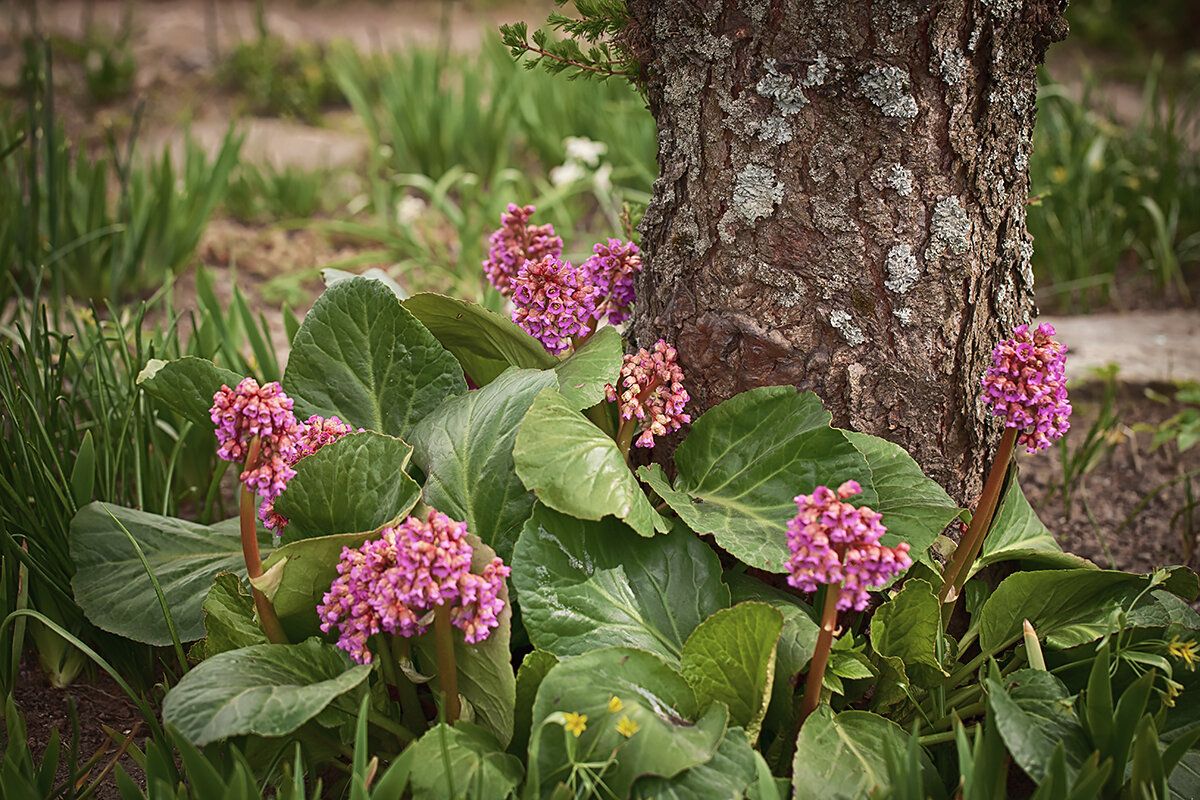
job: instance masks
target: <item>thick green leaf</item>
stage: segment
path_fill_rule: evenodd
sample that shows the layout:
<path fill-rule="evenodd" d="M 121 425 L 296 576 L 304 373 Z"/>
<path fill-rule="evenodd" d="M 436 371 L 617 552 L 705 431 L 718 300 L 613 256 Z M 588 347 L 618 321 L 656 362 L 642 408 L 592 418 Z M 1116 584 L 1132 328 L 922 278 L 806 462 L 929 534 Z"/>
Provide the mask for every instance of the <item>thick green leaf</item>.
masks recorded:
<path fill-rule="evenodd" d="M 941 667 L 938 657 L 938 638 L 941 634 L 940 607 L 934 588 L 925 580 L 908 580 L 897 595 L 886 602 L 876 611 L 871 621 L 871 644 L 881 657 L 901 659 L 906 675 L 923 687 L 930 688 L 939 683 L 947 674 Z"/>
<path fill-rule="evenodd" d="M 1014 479 L 1001 501 L 982 547 L 981 556 L 972 567 L 971 574 L 990 564 L 1005 561 L 1026 561 L 1050 568 L 1066 569 L 1095 567 L 1092 563 L 1081 557 L 1063 552 L 1052 535 L 1039 519 Z"/>
<path fill-rule="evenodd" d="M 784 623 L 783 613 L 764 603 L 746 602 L 717 612 L 700 624 L 687 639 L 681 655 L 681 672 L 695 692 L 700 706 L 705 707 L 713 701 L 720 701 L 728 707 L 731 721 L 743 728 L 751 745 L 755 744 L 770 701 L 776 661 L 776 648 Z"/>
<path fill-rule="evenodd" d="M 418 293 L 402 303 L 457 359 L 476 386 L 484 387 L 511 366 L 539 369 L 548 369 L 559 363 L 557 358 L 547 352 L 542 344 L 507 318 L 473 303 L 431 293 Z"/>
<path fill-rule="evenodd" d="M 658 777 L 644 777 L 635 782 L 631 797 L 661 800 L 710 800 L 714 798 L 740 798 L 746 796 L 748 787 L 756 780 L 757 774 L 754 750 L 743 731 L 736 727 L 730 727 L 712 758 L 703 764 L 688 769 L 669 779 Z"/>
<path fill-rule="evenodd" d="M 151 359 L 137 377 L 137 382 L 140 387 L 196 424 L 206 427 L 212 426 L 210 414 L 214 395 L 224 385 L 234 389 L 243 378 L 230 370 L 220 367 L 205 359 L 193 356 L 188 356 L 168 362 L 158 359 Z"/>
<path fill-rule="evenodd" d="M 1194 575 L 1180 567 L 1163 573 L 1167 577 L 1134 575 L 1129 573 L 1091 569 L 1051 570 L 1020 572 L 1006 578 L 986 601 L 980 611 L 980 646 L 985 654 L 994 654 L 1021 638 L 1023 620 L 1028 619 L 1041 637 L 1051 637 L 1067 627 L 1102 621 L 1129 600 L 1131 591 L 1136 595 L 1153 581 L 1160 582 L 1163 589 L 1186 591 L 1194 584 Z"/>
<path fill-rule="evenodd" d="M 526 655 L 517 671 L 516 682 L 516 707 L 513 737 L 508 749 L 515 754 L 524 753 L 528 746 L 532 720 L 532 710 L 537 691 L 546 675 L 559 661 L 554 655 L 545 651 L 535 649 Z"/>
<path fill-rule="evenodd" d="M 207 526 L 96 501 L 80 509 L 70 524 L 70 552 L 77 571 L 71 581 L 76 601 L 96 626 L 130 639 L 155 645 L 170 645 L 172 639 L 152 583 L 122 525 L 137 542 L 161 586 L 181 641 L 197 640 L 204 635 L 202 604 L 216 575 L 224 570 L 246 575 L 237 518 Z M 260 551 L 268 551 L 272 542 L 269 532 L 258 530 Z"/>
<path fill-rule="evenodd" d="M 356 688 L 366 680 L 371 670 L 370 665 L 355 665 L 346 654 L 331 645 L 311 639 L 296 645 L 256 645 L 219 654 L 202 662 L 186 674 L 167 694 L 163 703 L 163 721 L 176 727 L 189 741 L 198 746 L 240 735 L 282 736 L 290 733 L 317 715 L 338 697 Z"/>
<path fill-rule="evenodd" d="M 327 267 L 321 270 L 321 276 L 327 288 L 336 283 L 357 278 L 362 278 L 377 281 L 386 286 L 401 302 L 410 296 L 399 283 L 384 271 L 378 268 L 370 268 L 359 274 L 339 269 Z"/>
<path fill-rule="evenodd" d="M 1178 596 L 1167 591 L 1155 590 L 1143 595 L 1141 587 L 1135 585 L 1128 588 L 1123 596 L 1119 596 L 1112 601 L 1110 611 L 1107 616 L 1077 623 L 1059 629 L 1045 638 L 1048 645 L 1056 649 L 1066 649 L 1097 640 L 1106 635 L 1119 631 L 1140 628 L 1166 627 L 1173 624 L 1180 624 L 1188 628 L 1200 628 L 1200 619 L 1187 603 Z"/>
<path fill-rule="evenodd" d="M 910 543 L 914 557 L 924 553 L 952 520 L 962 511 L 939 484 L 925 476 L 917 464 L 902 447 L 877 437 L 850 431 L 841 431 L 866 459 L 870 468 L 872 486 L 878 498 L 871 507 L 882 515 L 887 532 L 881 539 L 882 544 L 893 547 L 900 542 Z"/>
<path fill-rule="evenodd" d="M 205 659 L 220 653 L 256 644 L 267 644 L 267 638 L 254 618 L 255 611 L 252 595 L 244 589 L 241 580 L 233 573 L 223 572 L 218 574 L 203 603 L 205 638 L 203 642 L 203 652 Z"/>
<path fill-rule="evenodd" d="M 720 564 L 715 552 L 682 526 L 665 535 L 643 540 L 616 520 L 586 521 L 564 515 L 539 504 L 522 532 L 514 552 L 512 577 L 530 640 L 537 647 L 564 658 L 611 645 L 637 646 L 678 664 L 687 637 L 704 619 L 729 604 L 729 592 L 721 582 Z"/>
<path fill-rule="evenodd" d="M 513 461 L 513 448 L 518 429 L 536 394 L 544 388 L 556 386 L 554 373 L 546 370 L 510 369 L 483 388 L 449 400 L 415 426 L 411 436 L 416 464 L 428 475 L 424 488 L 424 502 L 457 519 L 466 521 L 469 529 L 507 560 L 511 558 L 512 548 L 521 527 L 531 514 L 533 497 L 516 474 Z"/>
<path fill-rule="evenodd" d="M 513 455 L 516 471 L 525 485 L 547 506 L 581 519 L 598 520 L 609 514 L 622 520 L 643 536 L 653 536 L 656 530 L 666 530 L 668 525 L 652 507 L 615 443 L 582 415 L 557 390 L 545 389 L 537 395 L 517 434 Z"/>
<path fill-rule="evenodd" d="M 351 433 L 295 464 L 296 474 L 275 504 L 276 511 L 289 519 L 289 524 L 282 529 L 281 538 L 285 544 L 313 537 L 374 530 L 409 512 L 417 502 L 421 489 L 404 471 L 413 450 L 408 444 L 395 437 L 373 432 Z"/>
<path fill-rule="evenodd" d="M 405 438 L 416 423 L 448 397 L 467 391 L 459 363 L 400 303 L 389 289 L 377 281 L 358 278 L 335 283 L 322 294 L 305 318 L 293 341 L 282 386 L 295 402 L 294 412 L 301 420 L 315 413 L 327 417 L 335 415 L 352 426 Z"/>
<path fill-rule="evenodd" d="M 1003 686 L 989 678 L 987 697 L 989 710 L 1009 752 L 1030 777 L 1039 782 L 1046 778 L 1056 745 L 1063 743 L 1068 782 L 1072 782 L 1080 767 L 1093 750 L 1074 708 L 1074 700 L 1060 680 L 1045 670 L 1022 669 L 1006 677 Z"/>
<path fill-rule="evenodd" d="M 513 736 L 516 683 L 510 650 L 511 620 L 512 613 L 506 582 L 498 596 L 505 606 L 497 616 L 500 625 L 491 631 L 487 639 L 477 644 L 467 644 L 459 631 L 454 630 L 454 651 L 459 693 L 474 707 L 476 723 L 486 728 L 506 747 Z M 435 633 L 431 630 L 411 640 L 418 667 L 424 675 L 436 675 L 437 669 Z M 473 549 L 471 568 L 478 575 L 495 556 L 495 552 L 468 532 L 467 538 Z M 440 687 L 440 681 L 435 676 L 434 685 Z"/>
<path fill-rule="evenodd" d="M 343 547 L 357 548 L 371 536 L 371 531 L 320 537 L 297 541 L 277 549 L 264 562 L 264 567 L 268 572 L 287 559 L 281 568 L 279 584 L 271 600 L 287 634 L 294 640 L 321 634 L 316 610 L 337 575 L 337 567 Z"/>
<path fill-rule="evenodd" d="M 529 752 L 530 776 L 544 796 L 568 775 L 571 767 L 566 748 L 566 737 L 572 736 L 549 715 L 572 712 L 586 716 L 586 729 L 574 743 L 576 752 L 614 758 L 604 775 L 605 783 L 616 797 L 628 797 L 633 781 L 643 775 L 657 775 L 669 778 L 711 759 L 725 733 L 728 712 L 716 702 L 698 719 L 696 699 L 686 681 L 658 657 L 644 651 L 630 648 L 608 648 L 572 658 L 552 668 L 540 685 L 533 711 L 534 723 Z M 617 730 L 622 718 L 636 725 L 637 731 L 627 738 Z M 620 710 L 610 711 L 613 697 L 620 703 Z"/>
<path fill-rule="evenodd" d="M 598 330 L 581 348 L 554 368 L 558 378 L 558 389 L 572 408 L 585 409 L 605 399 L 605 386 L 616 382 L 623 359 L 624 342 L 614 327 L 603 327 Z"/>
<path fill-rule="evenodd" d="M 786 522 L 796 515 L 795 495 L 811 492 L 818 484 L 835 488 L 848 479 L 858 480 L 865 489 L 853 502 L 875 506 L 877 497 L 870 485 L 870 470 L 866 459 L 841 432 L 829 427 L 831 417 L 813 393 L 798 393 L 793 387 L 765 387 L 741 393 L 701 415 L 674 456 L 679 475 L 673 490 L 659 467 L 640 468 L 638 474 L 699 534 L 711 533 L 725 550 L 751 566 L 777 573 L 784 572 L 788 551 L 786 543 Z"/>
<path fill-rule="evenodd" d="M 807 718 L 798 736 L 793 764 L 793 786 L 797 797 L 812 797 L 824 800 L 857 800 L 877 791 L 884 794 L 891 786 L 892 778 L 889 774 L 884 741 L 890 740 L 895 753 L 906 753 L 909 736 L 896 724 L 870 712 L 848 711 L 835 715 L 828 706 L 821 705 Z M 923 780 L 927 787 L 936 777 L 927 758 L 922 754 Z"/>
<path fill-rule="evenodd" d="M 525 774 L 520 759 L 506 753 L 488 730 L 461 721 L 452 727 L 442 723 L 429 730 L 413 746 L 411 781 L 414 800 L 440 800 L 444 798 L 476 798 L 480 800 L 493 800 L 506 797 L 520 784 Z"/>

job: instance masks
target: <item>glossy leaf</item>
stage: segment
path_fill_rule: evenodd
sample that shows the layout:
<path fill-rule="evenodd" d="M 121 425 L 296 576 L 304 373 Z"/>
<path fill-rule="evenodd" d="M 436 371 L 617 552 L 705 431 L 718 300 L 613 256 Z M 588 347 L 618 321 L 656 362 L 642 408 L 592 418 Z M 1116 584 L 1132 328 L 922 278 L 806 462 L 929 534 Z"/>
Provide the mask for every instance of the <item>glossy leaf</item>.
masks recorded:
<path fill-rule="evenodd" d="M 452 727 L 442 723 L 429 730 L 413 746 L 411 781 L 414 800 L 439 800 L 443 798 L 473 798 L 488 800 L 506 797 L 517 788 L 524 776 L 523 765 L 519 759 L 507 753 L 487 730 L 467 722 L 458 722 Z"/>
<path fill-rule="evenodd" d="M 566 737 L 571 735 L 549 715 L 570 712 L 587 716 L 586 728 L 574 743 L 578 753 L 613 754 L 613 762 L 604 773 L 604 781 L 616 797 L 627 797 L 634 780 L 643 775 L 672 777 L 687 769 L 710 761 L 725 733 L 728 712 L 716 702 L 699 718 L 695 696 L 685 680 L 657 656 L 633 648 L 606 648 L 569 659 L 552 668 L 539 687 L 533 710 L 533 729 L 529 752 L 529 775 L 544 797 L 568 773 L 570 765 L 566 750 Z M 636 726 L 636 731 L 626 738 L 617 728 L 626 719 L 626 732 Z M 619 702 L 620 710 L 610 711 L 614 697 Z"/>
<path fill-rule="evenodd" d="M 532 720 L 532 708 L 538 689 L 546 675 L 560 661 L 554 655 L 545 651 L 535 649 L 526 655 L 517 671 L 516 680 L 516 706 L 513 738 L 509 746 L 510 753 L 524 753 L 528 745 Z"/>
<path fill-rule="evenodd" d="M 892 783 L 887 764 L 885 741 L 890 741 L 895 753 L 906 752 L 909 736 L 896 724 L 875 714 L 863 711 L 846 711 L 835 715 L 829 707 L 822 705 L 806 719 L 796 743 L 796 753 L 793 763 L 793 786 L 798 797 L 818 797 L 824 800 L 856 800 L 876 792 L 886 794 Z M 927 759 L 922 754 L 922 772 L 926 785 L 936 778 Z"/>
<path fill-rule="evenodd" d="M 741 393 L 702 414 L 674 455 L 678 476 L 673 489 L 658 466 L 640 468 L 638 473 L 698 534 L 712 533 L 720 546 L 750 566 L 777 573 L 783 572 L 788 553 L 786 542 L 786 522 L 796 515 L 795 495 L 811 492 L 818 484 L 835 488 L 849 478 L 861 482 L 865 491 L 854 499 L 855 504 L 876 505 L 867 461 L 842 432 L 829 427 L 831 417 L 813 393 L 798 393 L 793 387 L 765 387 Z"/>
<path fill-rule="evenodd" d="M 218 574 L 203 603 L 204 624 L 203 657 L 208 658 L 220 653 L 256 644 L 267 644 L 266 637 L 254 616 L 255 612 L 252 595 L 243 586 L 239 578 L 234 573 L 224 572 Z"/>
<path fill-rule="evenodd" d="M 199 426 L 209 427 L 213 425 L 210 415 L 214 395 L 224 385 L 234 388 L 244 377 L 202 358 L 190 356 L 168 361 L 152 358 L 136 378 L 139 386 Z"/>
<path fill-rule="evenodd" d="M 135 538 L 161 586 L 181 641 L 191 641 L 204 636 L 202 604 L 218 572 L 230 571 L 246 575 L 237 518 L 207 526 L 96 501 L 80 509 L 70 524 L 70 552 L 77 571 L 71 581 L 76 601 L 96 626 L 130 639 L 155 645 L 170 645 L 172 639 L 152 583 L 122 526 Z M 259 529 L 259 547 L 265 553 L 271 546 L 270 533 Z"/>
<path fill-rule="evenodd" d="M 899 659 L 903 663 L 905 674 L 923 687 L 930 688 L 938 684 L 947 674 L 941 667 L 938 657 L 938 638 L 941 634 L 940 604 L 933 587 L 925 580 L 910 580 L 905 583 L 901 591 L 877 609 L 871 621 L 871 642 L 874 649 L 880 656 Z"/>
<path fill-rule="evenodd" d="M 374 530 L 408 513 L 415 506 L 422 488 L 404 472 L 413 449 L 399 438 L 373 432 L 351 433 L 295 464 L 296 474 L 275 503 L 275 510 L 290 520 L 281 532 L 281 541 L 286 544 L 304 539 L 335 534 Z"/>
<path fill-rule="evenodd" d="M 547 388 L 537 395 L 517 434 L 513 455 L 516 471 L 525 485 L 547 506 L 580 519 L 598 520 L 607 515 L 623 520 L 642 536 L 653 536 L 656 530 L 666 530 L 669 524 L 653 509 L 615 443 L 582 415 L 557 391 Z"/>
<path fill-rule="evenodd" d="M 580 411 L 605 400 L 605 386 L 616 382 L 623 360 L 624 342 L 614 327 L 601 328 L 577 351 L 554 368 L 558 378 L 558 389 L 571 407 Z"/>
<path fill-rule="evenodd" d="M 972 567 L 971 574 L 992 563 L 1016 560 L 1034 562 L 1043 567 L 1063 569 L 1092 568 L 1093 564 L 1082 557 L 1063 552 L 1051 533 L 1041 522 L 1017 483 L 1013 481 L 1002 498 L 982 548 L 980 557 Z"/>
<path fill-rule="evenodd" d="M 400 303 L 389 289 L 377 281 L 358 278 L 333 283 L 318 299 L 305 318 L 292 343 L 282 388 L 295 400 L 294 412 L 301 421 L 313 414 L 338 417 L 353 426 L 406 439 L 411 427 L 448 397 L 467 391 L 459 363 Z"/>
<path fill-rule="evenodd" d="M 525 625 L 534 646 L 563 658 L 607 646 L 622 645 L 640 647 L 678 665 L 686 639 L 704 619 L 729 604 L 729 591 L 721 582 L 720 562 L 713 550 L 681 526 L 667 534 L 644 540 L 611 518 L 598 522 L 579 520 L 537 504 L 515 547 L 512 576 Z"/>
<path fill-rule="evenodd" d="M 279 548 L 264 560 L 264 568 L 269 572 L 286 559 L 282 566 L 278 586 L 272 598 L 273 605 L 288 635 L 294 640 L 321 634 L 316 610 L 337 575 L 337 567 L 343 547 L 357 548 L 372 535 L 369 531 L 320 537 L 297 541 Z"/>
<path fill-rule="evenodd" d="M 747 602 L 717 612 L 702 622 L 691 634 L 684 645 L 681 658 L 681 672 L 695 692 L 701 708 L 717 700 L 728 706 L 732 723 L 743 727 L 750 744 L 755 744 L 770 701 L 776 661 L 776 648 L 784 623 L 783 614 L 765 603 Z"/>
<path fill-rule="evenodd" d="M 411 436 L 415 461 L 427 477 L 424 489 L 424 502 L 456 519 L 466 521 L 469 529 L 508 560 L 520 528 L 532 513 L 533 497 L 516 473 L 513 461 L 513 448 L 518 429 L 536 394 L 544 388 L 556 386 L 554 372 L 541 370 L 510 369 L 483 388 L 449 400 L 415 427 Z"/>
<path fill-rule="evenodd" d="M 189 741 L 198 746 L 240 735 L 281 736 L 288 734 L 319 714 L 337 698 L 364 683 L 371 670 L 370 665 L 354 665 L 346 654 L 331 645 L 312 639 L 297 645 L 256 645 L 219 654 L 202 662 L 182 677 L 167 694 L 163 703 L 163 721 L 176 727 Z"/>
<path fill-rule="evenodd" d="M 639 798 L 654 798 L 658 800 L 709 800 L 713 798 L 738 798 L 747 796 L 747 789 L 757 778 L 755 752 L 743 731 L 736 727 L 730 727 L 710 761 L 683 771 L 673 778 L 647 777 L 639 779 L 634 785 L 631 796 Z"/>
<path fill-rule="evenodd" d="M 1039 782 L 1046 778 L 1056 745 L 1063 742 L 1068 778 L 1070 782 L 1092 750 L 1080 721 L 1073 707 L 1073 698 L 1059 679 L 1044 670 L 1022 669 L 1005 678 L 1003 685 L 988 679 L 987 701 L 991 716 L 1010 754 L 1032 779 Z"/>
<path fill-rule="evenodd" d="M 419 293 L 404 301 L 404 305 L 457 359 L 477 387 L 484 387 L 511 366 L 546 370 L 558 364 L 558 359 L 547 352 L 542 344 L 507 318 L 476 304 L 433 293 Z"/>

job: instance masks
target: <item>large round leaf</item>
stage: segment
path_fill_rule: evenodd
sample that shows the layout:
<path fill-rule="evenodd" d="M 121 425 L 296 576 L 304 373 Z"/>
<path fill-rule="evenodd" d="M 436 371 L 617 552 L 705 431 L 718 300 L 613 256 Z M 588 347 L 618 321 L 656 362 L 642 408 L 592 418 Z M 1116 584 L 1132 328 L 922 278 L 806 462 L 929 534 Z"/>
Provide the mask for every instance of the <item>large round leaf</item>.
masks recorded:
<path fill-rule="evenodd" d="M 358 278 L 336 282 L 321 295 L 305 318 L 293 341 L 282 386 L 295 402 L 295 413 L 301 420 L 313 414 L 338 417 L 354 426 L 405 438 L 412 426 L 449 396 L 467 391 L 460 364 L 401 304 L 389 289 L 377 281 Z"/>
<path fill-rule="evenodd" d="M 532 511 L 533 497 L 515 472 L 512 452 L 518 429 L 536 394 L 543 389 L 556 386 L 555 373 L 547 370 L 510 369 L 482 389 L 449 400 L 415 426 L 411 436 L 416 464 L 428 475 L 424 489 L 424 502 L 456 519 L 466 521 L 469 529 L 508 560 L 519 530 Z"/>
<path fill-rule="evenodd" d="M 938 655 L 938 638 L 943 636 L 939 601 L 932 585 L 924 580 L 908 580 L 897 594 L 882 605 L 871 618 L 871 646 L 881 657 L 898 659 L 902 665 L 904 675 L 923 687 L 930 688 L 940 683 L 947 674 L 942 667 Z"/>
<path fill-rule="evenodd" d="M 524 775 L 523 765 L 519 759 L 504 752 L 501 746 L 488 731 L 466 722 L 459 722 L 453 727 L 441 723 L 429 730 L 413 746 L 411 779 L 414 800 L 439 800 L 443 798 L 462 798 L 466 800 L 491 800 L 508 797 L 519 785 Z"/>
<path fill-rule="evenodd" d="M 518 433 L 513 454 L 516 471 L 525 485 L 546 505 L 581 519 L 598 520 L 609 514 L 622 520 L 643 536 L 653 536 L 656 529 L 666 530 L 667 524 L 650 504 L 615 443 L 582 415 L 555 389 L 546 389 L 537 395 Z"/>
<path fill-rule="evenodd" d="M 546 351 L 543 345 L 507 318 L 473 303 L 433 293 L 418 293 L 402 303 L 457 359 L 466 373 L 478 387 L 485 386 L 511 366 L 524 368 L 547 369 L 555 366 L 559 360 Z"/>
<path fill-rule="evenodd" d="M 713 701 L 720 701 L 728 707 L 732 722 L 743 727 L 751 744 L 756 743 L 770 700 L 776 660 L 776 648 L 785 621 L 781 612 L 764 603 L 747 602 L 717 612 L 700 624 L 687 639 L 681 656 L 681 672 L 695 692 L 702 707 Z"/>
<path fill-rule="evenodd" d="M 294 640 L 320 634 L 318 617 L 316 611 L 337 575 L 337 567 L 343 547 L 358 548 L 373 532 L 361 532 L 319 537 L 297 541 L 279 548 L 263 563 L 267 573 L 276 579 L 274 587 L 268 593 L 288 635 Z"/>
<path fill-rule="evenodd" d="M 163 721 L 173 725 L 190 741 L 198 746 L 240 735 L 282 736 L 290 733 L 317 715 L 337 698 L 363 683 L 371 671 L 370 665 L 354 665 L 346 654 L 331 645 L 312 639 L 297 645 L 255 645 L 219 654 L 202 662 L 186 674 L 167 694 L 163 703 Z"/>
<path fill-rule="evenodd" d="M 1093 568 L 1094 564 L 1079 556 L 1063 552 L 1052 534 L 1040 520 L 1028 501 L 1015 478 L 1003 496 L 984 541 L 980 557 L 971 567 L 970 575 L 990 564 L 1005 561 L 1028 561 L 1044 567 L 1068 569 L 1075 568 Z"/>
<path fill-rule="evenodd" d="M 721 547 L 750 566 L 781 574 L 787 559 L 786 522 L 796 515 L 795 495 L 811 492 L 818 484 L 835 488 L 849 478 L 861 482 L 865 491 L 852 502 L 874 506 L 876 496 L 870 485 L 871 473 L 866 459 L 841 432 L 830 427 L 830 416 L 813 393 L 798 393 L 793 387 L 765 387 L 741 393 L 702 414 L 674 455 L 678 476 L 673 489 L 659 467 L 641 468 L 638 473 L 698 534 L 712 533 Z"/>
<path fill-rule="evenodd" d="M 747 793 L 747 789 L 757 778 L 755 752 L 741 728 L 731 727 L 727 731 L 717 750 L 709 761 L 683 771 L 673 778 L 643 777 L 635 782 L 631 796 L 639 798 L 653 798 L 657 800 L 710 800 L 714 798 L 737 798 L 753 796 Z"/>
<path fill-rule="evenodd" d="M 624 343 L 614 327 L 602 327 L 574 353 L 555 367 L 559 382 L 558 390 L 573 408 L 585 409 L 605 399 L 605 385 L 615 384 L 622 364 Z"/>
<path fill-rule="evenodd" d="M 96 501 L 79 510 L 70 524 L 70 552 L 77 571 L 72 580 L 75 600 L 96 626 L 133 640 L 156 645 L 169 645 L 172 639 L 154 587 L 128 536 L 133 536 L 161 586 L 181 641 L 197 640 L 204 635 L 202 604 L 218 572 L 230 571 L 246 575 L 237 518 L 207 526 Z M 265 551 L 271 547 L 270 533 L 258 530 L 260 550 Z"/>
<path fill-rule="evenodd" d="M 513 578 L 529 638 L 536 647 L 562 657 L 613 645 L 635 645 L 678 665 L 686 638 L 707 617 L 729 604 L 729 590 L 722 584 L 719 560 L 713 550 L 680 525 L 669 534 L 643 539 L 615 520 L 582 521 L 538 504 L 518 540 L 513 559 Z"/>
<path fill-rule="evenodd" d="M 413 449 L 399 438 L 372 432 L 349 434 L 299 461 L 295 467 L 297 473 L 275 504 L 276 510 L 291 521 L 280 531 L 284 543 L 325 535 L 373 530 L 407 513 L 416 505 L 421 489 L 404 471 Z"/>
<path fill-rule="evenodd" d="M 210 411 L 213 404 L 213 396 L 224 384 L 232 388 L 237 386 L 242 377 L 205 359 L 193 356 L 188 356 L 168 362 L 152 358 L 136 378 L 138 385 L 152 395 L 178 411 L 186 418 L 201 426 L 212 426 Z"/>
<path fill-rule="evenodd" d="M 727 712 L 721 703 L 712 704 L 707 713 L 697 719 L 697 705 L 691 689 L 680 675 L 652 654 L 630 648 L 610 648 L 581 655 L 554 666 L 542 682 L 535 701 L 529 756 L 529 776 L 544 797 L 571 769 L 564 738 L 570 734 L 548 717 L 556 713 L 574 713 L 586 716 L 586 728 L 575 742 L 578 753 L 612 754 L 612 762 L 604 773 L 604 781 L 615 797 L 627 797 L 634 780 L 643 774 L 670 777 L 710 760 L 726 732 Z M 626 733 L 636 726 L 636 731 L 626 738 L 617 728 L 624 717 Z"/>

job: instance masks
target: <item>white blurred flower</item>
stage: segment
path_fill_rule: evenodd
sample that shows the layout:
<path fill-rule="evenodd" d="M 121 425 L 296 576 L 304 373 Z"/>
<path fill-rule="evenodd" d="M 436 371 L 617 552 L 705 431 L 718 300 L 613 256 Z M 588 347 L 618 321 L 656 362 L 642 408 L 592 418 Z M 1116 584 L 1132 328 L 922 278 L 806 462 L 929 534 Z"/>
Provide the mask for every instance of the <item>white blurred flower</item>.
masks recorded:
<path fill-rule="evenodd" d="M 591 140 L 585 137 L 567 137 L 563 140 L 566 151 L 566 158 L 568 162 L 575 161 L 594 168 L 599 164 L 600 157 L 607 152 L 607 144 Z"/>
<path fill-rule="evenodd" d="M 595 172 L 593 179 L 595 189 L 598 193 L 607 195 L 612 189 L 611 175 L 613 170 L 612 164 L 604 163 Z"/>
<path fill-rule="evenodd" d="M 414 196 L 406 196 L 397 204 L 396 217 L 398 224 L 403 225 L 410 225 L 416 222 L 425 212 L 427 205 L 422 199 Z"/>
<path fill-rule="evenodd" d="M 550 180 L 553 185 L 557 187 L 567 185 L 575 182 L 587 177 L 588 172 L 578 161 L 568 160 L 567 162 L 550 170 Z"/>

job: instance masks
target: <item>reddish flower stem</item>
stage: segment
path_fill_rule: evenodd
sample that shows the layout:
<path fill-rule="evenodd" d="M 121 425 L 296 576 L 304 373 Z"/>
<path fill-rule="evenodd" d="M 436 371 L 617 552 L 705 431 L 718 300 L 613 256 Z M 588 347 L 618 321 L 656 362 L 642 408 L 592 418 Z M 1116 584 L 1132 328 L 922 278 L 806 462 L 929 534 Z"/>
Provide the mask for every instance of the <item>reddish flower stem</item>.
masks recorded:
<path fill-rule="evenodd" d="M 837 621 L 837 603 L 842 587 L 842 582 L 827 585 L 819 632 L 813 655 L 811 659 L 797 726 L 797 733 L 808 716 L 817 708 L 821 695 L 824 674 L 827 667 Z"/>
<path fill-rule="evenodd" d="M 453 645 L 453 631 L 451 623 L 449 605 L 442 604 L 435 607 L 434 624 L 439 684 L 444 694 L 444 705 L 445 723 L 453 725 L 462 712 L 458 692 L 455 659 Z"/>
<path fill-rule="evenodd" d="M 255 497 L 243 483 L 240 495 L 240 524 L 241 542 L 247 573 L 252 582 L 264 573 L 258 544 L 255 507 Z M 251 583 L 251 590 L 262 627 L 270 643 L 283 644 L 288 642 L 272 604 L 265 595 Z M 257 466 L 261 445 L 260 439 L 256 436 L 251 440 L 244 471 L 250 471 Z"/>
<path fill-rule="evenodd" d="M 1004 433 L 974 514 L 968 529 L 961 538 L 952 558 L 944 573 L 943 584 L 939 593 L 939 600 L 944 603 L 954 603 L 959 595 L 973 564 L 977 558 L 995 513 L 1004 479 L 1011 461 L 1017 435 L 1017 429 L 1009 426 Z"/>

